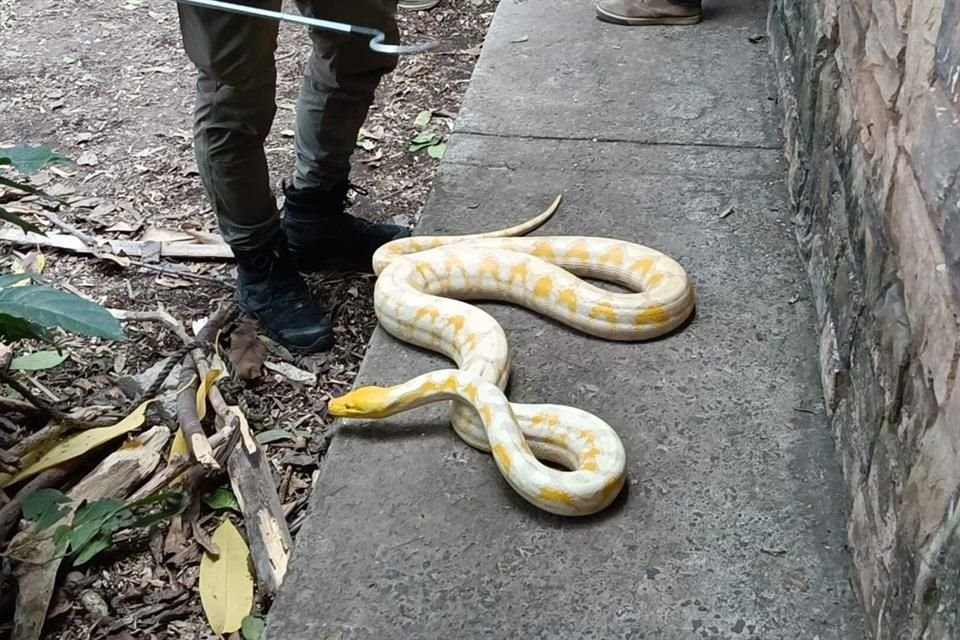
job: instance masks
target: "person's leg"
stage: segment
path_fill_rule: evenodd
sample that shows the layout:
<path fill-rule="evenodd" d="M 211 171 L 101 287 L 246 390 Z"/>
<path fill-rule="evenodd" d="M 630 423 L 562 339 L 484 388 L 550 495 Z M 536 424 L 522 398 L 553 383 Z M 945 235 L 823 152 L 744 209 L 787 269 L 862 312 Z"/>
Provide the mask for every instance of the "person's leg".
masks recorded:
<path fill-rule="evenodd" d="M 410 233 L 407 228 L 388 224 L 372 224 L 349 215 L 344 212 L 349 184 L 350 162 L 360 128 L 365 120 L 381 78 L 396 67 L 397 57 L 371 51 L 367 38 L 314 30 L 310 32 L 314 48 L 306 67 L 297 106 L 296 143 L 297 158 L 292 188 L 286 188 L 283 225 L 298 266 L 307 272 L 340 265 L 370 271 L 373 252 L 386 242 Z M 395 20 L 396 0 L 296 0 L 304 15 L 376 28 L 387 34 L 387 42 L 396 43 L 400 38 Z"/>
<path fill-rule="evenodd" d="M 699 23 L 702 19 L 701 0 L 599 0 L 596 5 L 596 15 L 601 20 L 617 24 L 634 26 L 647 25 L 689 25 Z"/>
<path fill-rule="evenodd" d="M 279 216 L 271 190 L 263 144 L 274 119 L 276 71 L 274 60 L 278 24 L 271 21 L 186 5 L 177 5 L 185 50 L 198 70 L 194 138 L 196 158 L 201 179 L 225 241 L 232 247 L 238 264 L 237 302 L 242 309 L 259 319 L 264 330 L 287 347 L 301 352 L 327 348 L 332 342 L 332 330 L 322 311 L 313 304 L 300 274 L 293 268 L 280 228 Z M 281 0 L 246 0 L 250 5 L 279 10 Z"/>

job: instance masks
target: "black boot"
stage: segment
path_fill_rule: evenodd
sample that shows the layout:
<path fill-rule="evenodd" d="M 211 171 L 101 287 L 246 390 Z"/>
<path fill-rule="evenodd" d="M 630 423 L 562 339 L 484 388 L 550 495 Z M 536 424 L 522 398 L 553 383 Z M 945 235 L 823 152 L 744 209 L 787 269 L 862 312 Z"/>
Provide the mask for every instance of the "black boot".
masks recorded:
<path fill-rule="evenodd" d="M 238 306 L 245 312 L 257 318 L 265 333 L 291 351 L 298 353 L 309 353 L 327 350 L 333 345 L 334 337 L 329 314 L 312 300 L 305 282 L 294 266 L 283 233 L 279 231 L 272 241 L 263 247 L 249 251 L 234 251 L 238 267 L 238 276 L 236 296 Z"/>
<path fill-rule="evenodd" d="M 330 269 L 345 269 L 372 273 L 372 256 L 379 247 L 392 240 L 410 235 L 410 229 L 398 225 L 373 223 L 346 213 L 347 195 L 350 185 L 346 181 L 329 190 L 284 188 L 285 199 L 283 225 L 295 265 L 303 272 L 312 272 Z"/>

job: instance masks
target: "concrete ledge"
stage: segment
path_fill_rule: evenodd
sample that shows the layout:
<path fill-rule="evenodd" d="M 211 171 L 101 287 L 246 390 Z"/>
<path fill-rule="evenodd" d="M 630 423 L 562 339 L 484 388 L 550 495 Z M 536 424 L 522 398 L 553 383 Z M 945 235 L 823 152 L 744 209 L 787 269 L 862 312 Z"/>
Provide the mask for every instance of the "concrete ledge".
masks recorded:
<path fill-rule="evenodd" d="M 466 447 L 449 428 L 441 405 L 383 423 L 342 426 L 333 441 L 283 589 L 270 615 L 269 640 L 315 640 L 339 632 L 344 640 L 490 638 L 727 638 L 852 640 L 862 628 L 847 584 L 849 559 L 844 548 L 843 494 L 822 412 L 816 362 L 813 310 L 787 217 L 779 150 L 761 147 L 777 138 L 767 117 L 743 110 L 724 145 L 698 138 L 685 145 L 665 134 L 663 144 L 579 140 L 585 112 L 571 102 L 567 126 L 556 116 L 554 137 L 545 137 L 532 107 L 505 132 L 470 132 L 496 120 L 497 89 L 484 83 L 508 46 L 514 19 L 579 38 L 592 27 L 588 4 L 502 1 L 461 120 L 424 211 L 419 234 L 476 231 L 511 225 L 541 210 L 558 192 L 565 198 L 555 218 L 537 233 L 615 236 L 646 244 L 674 256 L 688 269 L 698 290 L 696 319 L 675 335 L 641 344 L 614 344 L 582 336 L 520 308 L 483 304 L 505 327 L 515 356 L 510 396 L 518 401 L 572 403 L 607 419 L 620 433 L 628 454 L 628 488 L 611 510 L 596 517 L 571 521 L 537 511 L 512 493 L 489 456 Z M 396 383 L 449 363 L 399 342 L 377 329 L 357 383 Z M 611 50 L 605 35 L 591 39 L 573 73 L 582 74 Z M 757 58 L 744 94 L 766 91 L 766 62 Z M 749 16 L 762 27 L 762 2 L 740 2 L 729 16 Z M 514 60 L 516 77 L 534 77 L 539 58 Z M 655 33 L 653 29 L 644 38 L 645 55 L 662 65 Z M 699 31 L 668 32 L 694 48 Z M 571 23 L 571 7 L 578 6 L 581 23 Z M 528 89 L 533 107 L 541 93 Z M 729 34 L 730 47 L 742 33 Z M 703 67 L 704 80 L 716 71 Z"/>

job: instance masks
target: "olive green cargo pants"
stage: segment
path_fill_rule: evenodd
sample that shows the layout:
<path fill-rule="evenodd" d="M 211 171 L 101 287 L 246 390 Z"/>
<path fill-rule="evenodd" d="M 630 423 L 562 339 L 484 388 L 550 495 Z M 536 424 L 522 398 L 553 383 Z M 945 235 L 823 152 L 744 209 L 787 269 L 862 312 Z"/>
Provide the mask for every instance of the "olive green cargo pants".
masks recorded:
<path fill-rule="evenodd" d="M 264 143 L 274 120 L 277 71 L 274 59 L 279 23 L 272 21 L 187 5 L 178 5 L 185 51 L 198 70 L 194 136 L 194 147 L 201 179 L 225 240 L 236 249 L 249 250 L 265 244 L 279 229 L 279 216 L 270 186 Z M 397 58 L 370 51 L 367 38 L 310 29 L 313 51 L 307 63 L 297 103 L 295 147 L 296 155 L 294 188 L 328 188 L 345 180 L 350 172 L 350 157 L 381 77 L 395 68 Z M 396 0 L 296 0 L 302 15 L 366 26 L 385 31 L 387 43 L 396 43 L 399 37 L 395 20 Z M 281 10 L 281 0 L 232 0 L 271 10 Z"/>

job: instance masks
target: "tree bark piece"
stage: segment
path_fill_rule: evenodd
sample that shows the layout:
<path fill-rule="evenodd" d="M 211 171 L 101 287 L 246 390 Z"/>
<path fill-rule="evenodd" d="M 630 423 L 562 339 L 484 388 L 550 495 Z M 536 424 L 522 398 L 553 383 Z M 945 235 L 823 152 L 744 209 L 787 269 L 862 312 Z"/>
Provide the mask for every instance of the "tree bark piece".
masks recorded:
<path fill-rule="evenodd" d="M 69 512 L 60 522 L 38 536 L 31 531 L 23 531 L 15 537 L 8 549 L 11 555 L 21 558 L 29 558 L 32 562 L 17 564 L 14 573 L 19 585 L 17 596 L 12 640 L 39 640 L 56 583 L 56 578 L 62 559 L 55 557 L 55 547 L 49 532 L 72 518 L 75 510 L 82 502 L 108 498 L 123 499 L 130 490 L 152 474 L 162 457 L 162 452 L 170 438 L 170 431 L 166 427 L 156 426 L 108 456 L 67 494 L 70 499 Z"/>
<path fill-rule="evenodd" d="M 292 545 L 292 540 L 267 460 L 259 446 L 251 454 L 245 446 L 236 446 L 228 461 L 228 469 L 231 485 L 243 512 L 245 528 L 258 582 L 262 591 L 270 595 L 275 594 L 282 582 L 286 572 Z"/>

